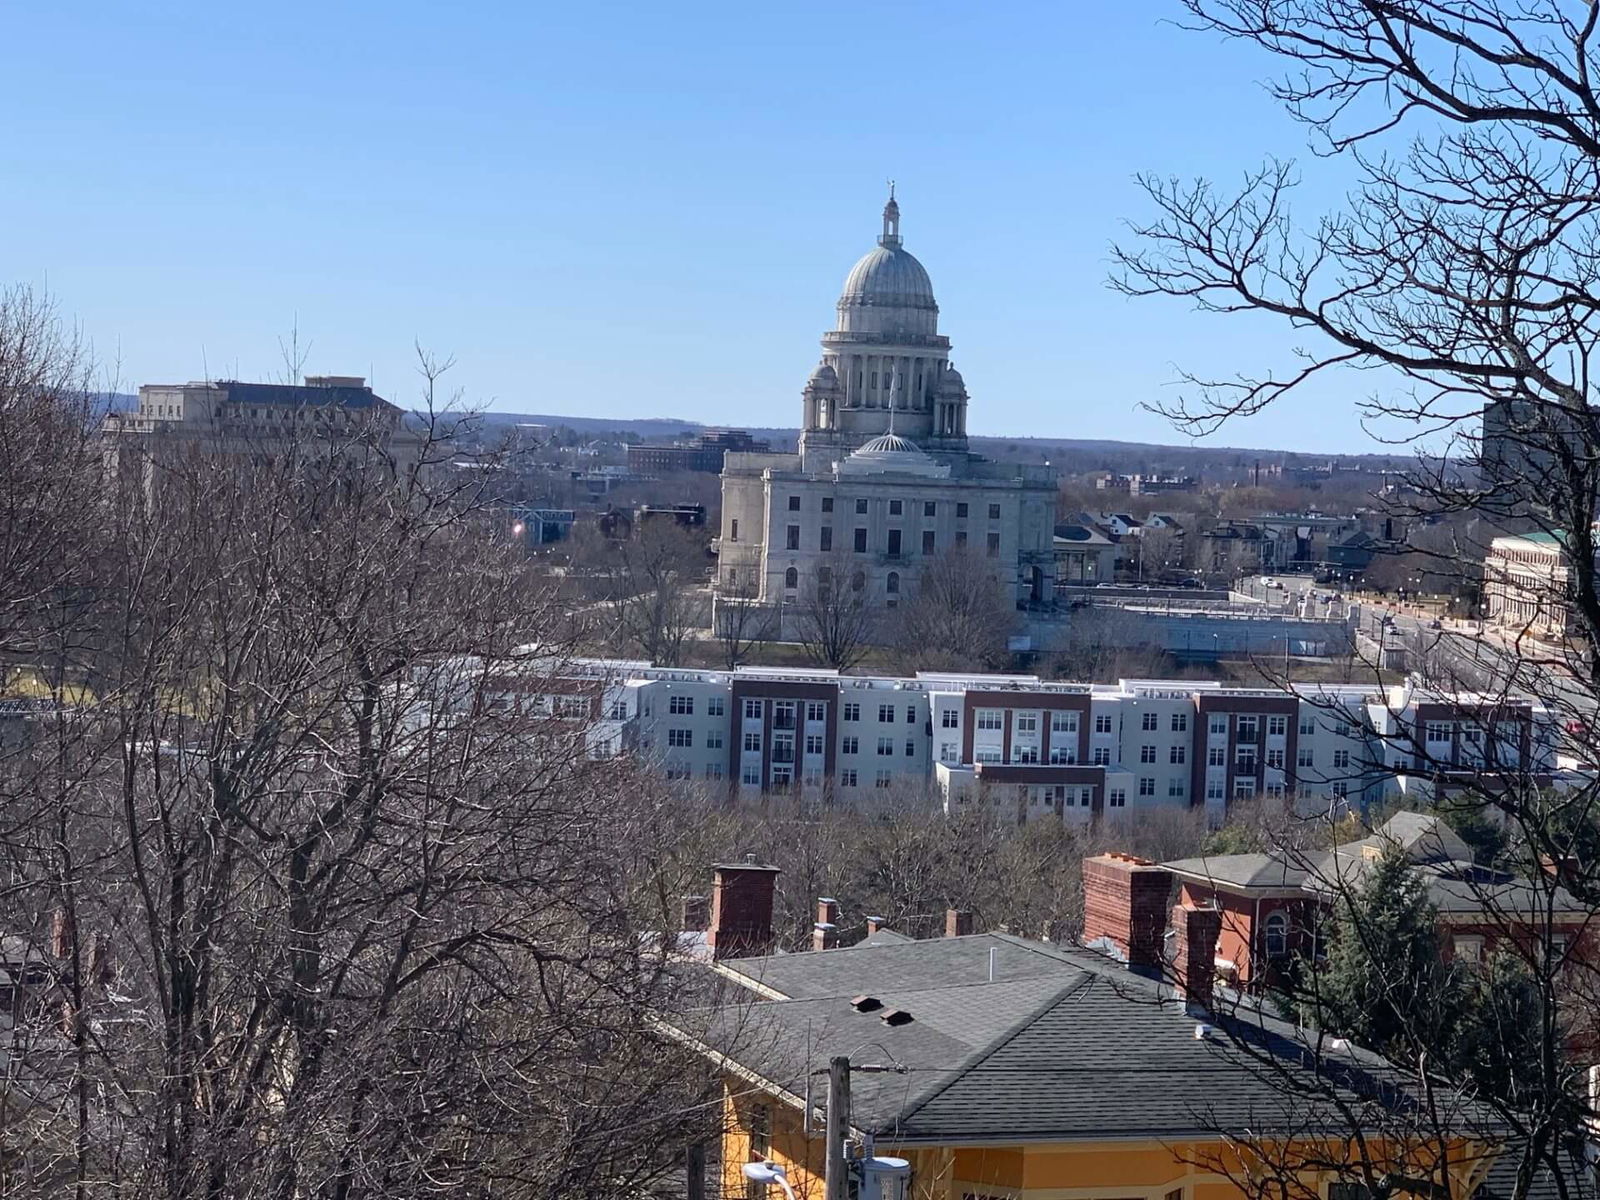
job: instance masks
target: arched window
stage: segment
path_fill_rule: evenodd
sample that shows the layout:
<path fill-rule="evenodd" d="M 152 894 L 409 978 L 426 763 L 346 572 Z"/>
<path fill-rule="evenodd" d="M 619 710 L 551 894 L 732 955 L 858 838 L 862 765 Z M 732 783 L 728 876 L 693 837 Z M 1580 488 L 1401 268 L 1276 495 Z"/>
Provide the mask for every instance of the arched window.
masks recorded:
<path fill-rule="evenodd" d="M 864 588 L 865 582 L 864 572 L 856 571 L 853 575 L 851 581 L 851 587 L 853 591 L 859 592 Z"/>
<path fill-rule="evenodd" d="M 1270 960 L 1285 957 L 1288 952 L 1289 919 L 1287 913 L 1278 909 L 1267 916 L 1264 928 L 1265 953 Z"/>
<path fill-rule="evenodd" d="M 900 587 L 900 577 L 898 573 L 891 571 L 887 577 L 886 590 L 889 595 L 898 594 Z"/>
<path fill-rule="evenodd" d="M 796 567 L 792 566 L 785 571 L 784 584 L 785 588 L 792 591 L 798 587 L 798 572 Z"/>

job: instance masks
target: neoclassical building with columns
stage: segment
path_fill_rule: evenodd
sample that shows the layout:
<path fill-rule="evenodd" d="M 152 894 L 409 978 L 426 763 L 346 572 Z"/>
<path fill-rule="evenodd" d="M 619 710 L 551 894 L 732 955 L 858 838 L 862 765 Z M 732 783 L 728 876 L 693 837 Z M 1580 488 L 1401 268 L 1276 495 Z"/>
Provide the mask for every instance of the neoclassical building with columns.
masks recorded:
<path fill-rule="evenodd" d="M 968 395 L 963 377 L 949 361 L 950 340 L 938 332 L 938 310 L 928 272 L 902 245 L 899 206 L 891 193 L 877 245 L 851 268 L 836 306 L 837 324 L 821 338 L 822 357 L 802 391 L 802 430 L 797 454 L 727 453 L 722 474 L 722 511 L 716 591 L 751 597 L 788 615 L 814 595 L 819 578 L 866 591 L 872 603 L 891 610 L 915 592 L 922 569 L 939 555 L 961 548 L 992 563 L 995 576 L 1024 608 L 1051 604 L 1054 586 L 1053 531 L 1057 478 L 1047 465 L 990 462 L 969 451 L 967 433 Z"/>

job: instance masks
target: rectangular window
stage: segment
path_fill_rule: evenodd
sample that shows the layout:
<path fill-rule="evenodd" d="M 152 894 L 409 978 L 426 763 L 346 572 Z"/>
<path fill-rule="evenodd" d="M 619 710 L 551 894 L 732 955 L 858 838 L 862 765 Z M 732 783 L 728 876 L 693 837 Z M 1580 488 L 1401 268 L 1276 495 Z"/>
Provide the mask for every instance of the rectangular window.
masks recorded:
<path fill-rule="evenodd" d="M 823 497 L 821 500 L 821 510 L 824 514 L 833 512 L 833 506 L 834 502 L 832 497 Z"/>
<path fill-rule="evenodd" d="M 707 715 L 720 717 L 725 715 L 725 702 L 723 697 L 719 696 L 708 697 L 707 704 Z"/>
<path fill-rule="evenodd" d="M 1169 763 L 1176 765 L 1186 763 L 1186 747 L 1181 745 L 1177 745 L 1169 748 Z"/>
<path fill-rule="evenodd" d="M 1308 747 L 1303 747 L 1298 749 L 1297 756 L 1297 766 L 1301 768 L 1309 768 L 1314 766 L 1314 752 L 1312 748 Z"/>
<path fill-rule="evenodd" d="M 1221 780 L 1208 782 L 1206 796 L 1207 800 L 1220 800 L 1224 799 L 1224 785 Z"/>
<path fill-rule="evenodd" d="M 958 531 L 955 535 L 954 545 L 958 550 L 966 548 L 967 543 L 967 535 L 965 531 Z"/>
<path fill-rule="evenodd" d="M 892 756 L 894 752 L 894 743 L 892 738 L 888 737 L 879 737 L 877 744 L 877 752 L 878 756 Z"/>
<path fill-rule="evenodd" d="M 824 702 L 818 701 L 808 701 L 806 705 L 806 718 L 808 722 L 817 723 L 825 721 L 826 715 L 826 707 Z"/>
<path fill-rule="evenodd" d="M 995 709 L 979 709 L 976 713 L 975 725 L 978 730 L 990 730 L 997 731 L 1003 729 L 1003 714 L 1001 710 Z"/>
<path fill-rule="evenodd" d="M 1122 788 L 1111 788 L 1108 792 L 1108 796 L 1107 803 L 1109 808 L 1121 808 L 1125 806 L 1126 802 L 1126 791 Z"/>
<path fill-rule="evenodd" d="M 743 749 L 746 752 L 757 753 L 762 749 L 762 735 L 758 732 L 746 732 L 743 737 Z"/>
<path fill-rule="evenodd" d="M 929 556 L 935 554 L 936 550 L 935 531 L 931 530 L 924 530 L 922 533 L 922 554 Z"/>
<path fill-rule="evenodd" d="M 892 776 L 890 770 L 878 770 L 875 775 L 874 783 L 874 787 L 878 789 L 886 789 L 890 787 Z"/>
<path fill-rule="evenodd" d="M 1108 714 L 1100 714 L 1095 716 L 1095 721 L 1094 732 L 1098 734 L 1108 734 L 1112 732 L 1112 717 Z"/>
<path fill-rule="evenodd" d="M 730 519 L 730 541 L 737 541 L 739 534 L 739 524 L 737 519 Z"/>
<path fill-rule="evenodd" d="M 1171 723 L 1170 727 L 1172 732 L 1186 732 L 1188 728 L 1188 714 L 1184 712 L 1176 712 L 1171 715 Z"/>
<path fill-rule="evenodd" d="M 867 549 L 867 538 L 868 530 L 862 527 L 854 528 L 853 549 L 855 553 L 866 553 Z"/>
<path fill-rule="evenodd" d="M 1226 748 L 1221 746 L 1215 746 L 1208 749 L 1207 761 L 1208 766 L 1215 767 L 1226 766 Z"/>
<path fill-rule="evenodd" d="M 1215 714 L 1210 717 L 1208 728 L 1210 734 L 1215 735 L 1226 734 L 1228 730 L 1228 719 L 1226 715 L 1222 714 Z"/>
<path fill-rule="evenodd" d="M 1001 505 L 997 503 L 991 503 L 988 507 L 988 518 L 991 520 L 999 520 L 1001 515 Z"/>
<path fill-rule="evenodd" d="M 807 734 L 805 740 L 805 753 L 809 755 L 821 755 L 824 751 L 824 741 L 821 734 Z"/>
<path fill-rule="evenodd" d="M 1285 752 L 1281 749 L 1267 749 L 1265 756 L 1265 764 L 1268 768 L 1282 770 L 1285 764 Z"/>
<path fill-rule="evenodd" d="M 856 755 L 859 751 L 859 738 L 856 736 L 846 736 L 842 738 L 841 746 L 842 753 L 846 755 Z"/>
<path fill-rule="evenodd" d="M 1092 764 L 1102 766 L 1109 765 L 1111 760 L 1111 752 L 1109 747 L 1104 746 L 1094 747 L 1092 754 Z"/>
<path fill-rule="evenodd" d="M 718 730 L 708 731 L 706 738 L 706 748 L 711 749 L 721 749 L 724 744 L 724 737 L 722 731 Z"/>
<path fill-rule="evenodd" d="M 1142 714 L 1141 727 L 1143 731 L 1154 731 L 1158 729 L 1159 723 L 1159 718 L 1157 713 L 1153 712 L 1146 712 Z"/>
<path fill-rule="evenodd" d="M 979 763 L 996 764 L 1001 761 L 1001 753 L 999 748 L 994 746 L 976 748 L 974 755 L 974 761 Z"/>
<path fill-rule="evenodd" d="M 1435 723 L 1429 722 L 1426 727 L 1426 738 L 1428 742 L 1448 742 L 1451 737 L 1451 729 L 1449 723 Z"/>
<path fill-rule="evenodd" d="M 751 699 L 747 699 L 744 703 L 744 718 L 747 720 L 759 720 L 762 716 L 762 701 Z"/>
<path fill-rule="evenodd" d="M 897 499 L 889 501 L 889 514 L 892 516 L 899 516 L 903 515 L 903 501 Z"/>
<path fill-rule="evenodd" d="M 723 766 L 721 763 L 710 763 L 705 766 L 704 771 L 704 777 L 709 780 L 719 780 L 724 777 Z"/>
<path fill-rule="evenodd" d="M 1053 734 L 1064 733 L 1077 733 L 1079 726 L 1079 714 L 1075 711 L 1057 711 L 1052 712 L 1050 727 Z"/>
<path fill-rule="evenodd" d="M 905 712 L 905 723 L 910 724 L 916 724 L 917 711 L 915 707 L 907 705 Z"/>
<path fill-rule="evenodd" d="M 1077 751 L 1075 745 L 1065 744 L 1052 744 L 1050 752 L 1050 762 L 1057 765 L 1068 764 L 1075 764 L 1077 760 Z"/>
<path fill-rule="evenodd" d="M 692 748 L 693 744 L 693 731 L 685 728 L 669 728 L 667 743 L 670 747 Z"/>
<path fill-rule="evenodd" d="M 786 528 L 786 549 L 793 551 L 800 549 L 800 526 L 796 525 L 788 525 Z"/>
<path fill-rule="evenodd" d="M 997 533 L 988 533 L 986 540 L 987 557 L 996 558 L 999 556 L 1000 544 L 1000 535 Z"/>
<path fill-rule="evenodd" d="M 1149 796 L 1153 797 L 1156 793 L 1156 780 L 1152 777 L 1140 777 L 1138 781 L 1138 794 L 1142 797 Z"/>
<path fill-rule="evenodd" d="M 694 711 L 694 700 L 692 696 L 682 695 L 672 695 L 669 700 L 669 713 L 673 715 L 692 715 Z"/>
<path fill-rule="evenodd" d="M 959 749 L 956 743 L 941 743 L 940 750 L 940 759 L 945 762 L 952 763 L 957 761 Z"/>
<path fill-rule="evenodd" d="M 1253 716 L 1243 716 L 1238 718 L 1236 732 L 1238 741 L 1253 742 L 1257 740 L 1258 732 L 1257 718 Z"/>
<path fill-rule="evenodd" d="M 1038 730 L 1038 714 L 1031 712 L 1019 712 L 1014 715 L 1013 726 L 1014 732 L 1021 734 L 1036 734 Z"/>
<path fill-rule="evenodd" d="M 788 511 L 794 512 L 800 510 L 801 506 L 801 497 L 797 495 L 792 495 L 788 497 Z"/>
<path fill-rule="evenodd" d="M 1256 791 L 1255 779 L 1248 777 L 1235 778 L 1234 785 L 1234 794 L 1236 798 L 1248 798 L 1254 796 Z"/>
<path fill-rule="evenodd" d="M 1345 770 L 1349 768 L 1350 764 L 1350 751 L 1341 749 L 1333 751 L 1333 765 L 1334 769 Z"/>
<path fill-rule="evenodd" d="M 933 501 L 924 501 L 924 516 L 928 518 L 932 518 L 936 516 L 937 504 Z"/>
<path fill-rule="evenodd" d="M 858 775 L 856 769 L 850 768 L 839 772 L 839 781 L 841 786 L 846 787 L 853 788 L 857 786 Z"/>
<path fill-rule="evenodd" d="M 956 515 L 958 519 L 965 519 L 968 515 L 968 504 L 965 502 L 958 502 L 956 508 Z"/>
<path fill-rule="evenodd" d="M 1169 781 L 1168 794 L 1169 798 L 1177 798 L 1185 796 L 1186 792 L 1186 785 L 1184 781 L 1179 779 Z"/>
<path fill-rule="evenodd" d="M 952 708 L 946 708 L 941 715 L 941 727 L 949 729 L 959 728 L 960 720 L 959 712 Z"/>
<path fill-rule="evenodd" d="M 895 707 L 891 704 L 880 704 L 878 710 L 878 716 L 877 718 L 880 723 L 892 723 L 895 719 Z"/>
<path fill-rule="evenodd" d="M 1280 737 L 1286 735 L 1287 722 L 1287 718 L 1283 716 L 1270 716 L 1268 719 L 1268 736 Z"/>
<path fill-rule="evenodd" d="M 843 706 L 843 720 L 847 722 L 854 722 L 860 720 L 860 704 L 857 702 L 846 702 Z"/>
<path fill-rule="evenodd" d="M 1141 745 L 1140 750 L 1140 763 L 1153 763 L 1157 761 L 1156 755 L 1157 749 L 1155 745 Z"/>
<path fill-rule="evenodd" d="M 904 755 L 907 757 L 914 757 L 916 752 L 914 739 L 907 739 L 904 744 Z"/>
<path fill-rule="evenodd" d="M 1314 716 L 1302 716 L 1299 721 L 1298 731 L 1300 735 L 1305 736 L 1313 735 L 1315 731 L 1315 720 Z"/>
<path fill-rule="evenodd" d="M 760 785 L 760 768 L 759 763 L 743 766 L 741 774 L 741 783 L 745 785 Z"/>
<path fill-rule="evenodd" d="M 886 551 L 889 557 L 894 558 L 900 557 L 902 548 L 902 531 L 898 529 L 889 529 L 887 533 Z"/>
<path fill-rule="evenodd" d="M 855 513 L 858 515 L 865 515 L 868 510 L 868 502 L 865 498 L 855 500 Z"/>
<path fill-rule="evenodd" d="M 1019 764 L 1036 764 L 1039 760 L 1039 751 L 1036 745 L 1013 747 L 1011 762 Z"/>

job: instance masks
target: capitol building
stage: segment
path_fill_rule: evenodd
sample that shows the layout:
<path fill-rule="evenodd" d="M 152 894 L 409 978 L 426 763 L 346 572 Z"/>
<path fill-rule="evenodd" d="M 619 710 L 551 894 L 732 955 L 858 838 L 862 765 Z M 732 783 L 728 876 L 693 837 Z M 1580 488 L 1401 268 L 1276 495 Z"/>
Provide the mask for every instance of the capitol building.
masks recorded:
<path fill-rule="evenodd" d="M 782 613 L 783 636 L 794 636 L 790 613 L 836 582 L 866 593 L 872 605 L 891 610 L 915 593 L 922 570 L 940 555 L 961 551 L 992 564 L 994 576 L 1023 608 L 1050 603 L 1054 586 L 1053 535 L 1056 477 L 1047 466 L 990 462 L 970 452 L 967 439 L 968 395 L 964 379 L 950 362 L 950 341 L 938 331 L 938 307 L 927 270 L 901 243 L 899 206 L 891 193 L 877 246 L 855 262 L 838 300 L 836 326 L 821 338 L 822 356 L 802 391 L 802 430 L 797 454 L 728 453 L 724 459 L 717 593 L 753 597 Z"/>

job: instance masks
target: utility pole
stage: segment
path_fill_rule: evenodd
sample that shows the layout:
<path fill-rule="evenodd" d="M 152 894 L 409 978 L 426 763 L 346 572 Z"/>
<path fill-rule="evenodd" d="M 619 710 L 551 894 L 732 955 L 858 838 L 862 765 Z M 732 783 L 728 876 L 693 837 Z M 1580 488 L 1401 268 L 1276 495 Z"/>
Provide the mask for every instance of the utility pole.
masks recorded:
<path fill-rule="evenodd" d="M 850 1128 L 850 1059 L 846 1056 L 835 1056 L 830 1059 L 828 1071 L 829 1086 L 826 1113 L 825 1184 L 825 1200 L 849 1200 L 848 1162 L 846 1156 L 846 1142 Z"/>

